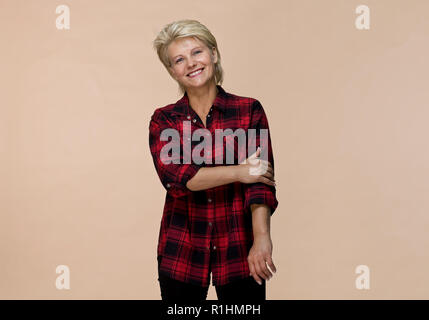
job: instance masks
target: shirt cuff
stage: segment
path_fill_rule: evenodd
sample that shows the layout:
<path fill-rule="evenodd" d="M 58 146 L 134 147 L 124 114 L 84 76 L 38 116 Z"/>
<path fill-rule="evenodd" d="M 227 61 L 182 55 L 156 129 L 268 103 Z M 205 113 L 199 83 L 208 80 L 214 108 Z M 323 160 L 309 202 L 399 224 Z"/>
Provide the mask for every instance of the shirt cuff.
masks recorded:
<path fill-rule="evenodd" d="M 178 197 L 187 195 L 194 191 L 188 189 L 186 185 L 189 180 L 192 179 L 201 167 L 205 166 L 204 162 L 199 165 L 194 163 L 182 166 L 177 172 L 175 181 L 165 183 L 165 186 L 168 192 L 170 192 L 173 196 Z"/>
<path fill-rule="evenodd" d="M 272 216 L 276 209 L 278 205 L 278 201 L 276 197 L 276 191 L 275 187 L 264 184 L 259 182 L 260 183 L 255 183 L 247 185 L 245 192 L 244 210 L 251 213 L 251 204 L 263 204 L 267 205 L 270 209 L 270 215 Z"/>

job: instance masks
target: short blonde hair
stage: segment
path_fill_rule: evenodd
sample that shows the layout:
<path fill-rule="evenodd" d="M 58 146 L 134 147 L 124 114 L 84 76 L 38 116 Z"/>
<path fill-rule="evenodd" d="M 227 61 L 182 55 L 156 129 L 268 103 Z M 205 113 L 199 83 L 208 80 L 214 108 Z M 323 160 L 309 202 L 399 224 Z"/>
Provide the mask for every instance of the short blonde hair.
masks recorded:
<path fill-rule="evenodd" d="M 203 42 L 210 50 L 210 54 L 212 54 L 212 49 L 215 48 L 217 55 L 217 61 L 215 64 L 215 83 L 221 85 L 223 81 L 223 70 L 221 66 L 221 58 L 215 37 L 212 34 L 207 28 L 198 21 L 186 19 L 187 20 L 179 20 L 166 25 L 159 33 L 153 42 L 153 46 L 157 53 L 160 60 L 170 74 L 169 68 L 171 65 L 167 52 L 168 46 L 175 40 L 179 38 L 192 37 L 196 38 Z M 179 91 L 183 94 L 185 93 L 185 89 L 179 82 Z"/>

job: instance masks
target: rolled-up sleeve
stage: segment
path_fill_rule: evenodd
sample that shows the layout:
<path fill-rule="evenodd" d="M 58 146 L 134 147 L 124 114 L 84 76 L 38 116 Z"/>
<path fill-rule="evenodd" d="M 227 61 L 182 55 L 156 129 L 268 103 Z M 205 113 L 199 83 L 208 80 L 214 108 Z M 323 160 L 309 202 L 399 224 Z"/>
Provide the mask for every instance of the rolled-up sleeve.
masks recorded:
<path fill-rule="evenodd" d="M 257 99 L 252 103 L 250 111 L 251 115 L 250 126 L 251 129 L 256 129 L 256 134 L 250 138 L 249 144 L 255 143 L 256 147 L 260 146 L 262 150 L 266 150 L 268 153 L 268 161 L 271 163 L 274 171 L 274 159 L 267 117 L 261 104 Z M 266 204 L 270 209 L 270 216 L 274 213 L 278 205 L 278 201 L 276 195 L 276 187 L 268 185 L 264 183 L 258 182 L 259 183 L 245 184 L 244 187 L 245 199 L 244 204 L 245 212 L 251 212 L 250 205 L 253 204 Z M 268 139 L 260 139 L 260 129 L 268 129 Z"/>
<path fill-rule="evenodd" d="M 187 182 L 192 178 L 205 163 L 200 164 L 196 164 L 192 162 L 189 164 L 183 164 L 183 141 L 181 136 L 180 139 L 179 154 L 175 155 L 174 152 L 170 158 L 171 162 L 167 164 L 167 158 L 163 159 L 162 156 L 161 151 L 166 144 L 173 143 L 174 140 L 168 141 L 161 141 L 161 134 L 164 129 L 174 129 L 180 132 L 175 126 L 174 121 L 169 121 L 162 111 L 158 109 L 152 115 L 149 126 L 149 140 L 150 150 L 157 173 L 164 187 L 168 193 L 174 197 L 181 197 L 190 194 L 192 191 L 186 187 Z M 177 161 L 177 156 L 180 160 L 179 163 L 173 163 Z"/>

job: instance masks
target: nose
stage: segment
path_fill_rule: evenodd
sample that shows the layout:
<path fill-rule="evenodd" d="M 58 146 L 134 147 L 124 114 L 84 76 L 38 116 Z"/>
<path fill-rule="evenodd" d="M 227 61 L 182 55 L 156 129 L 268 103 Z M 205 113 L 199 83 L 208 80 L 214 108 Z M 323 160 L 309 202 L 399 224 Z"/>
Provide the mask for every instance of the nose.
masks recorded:
<path fill-rule="evenodd" d="M 192 70 L 196 64 L 196 62 L 195 62 L 193 57 L 191 57 L 187 60 L 188 62 L 188 67 L 189 71 L 193 71 Z"/>

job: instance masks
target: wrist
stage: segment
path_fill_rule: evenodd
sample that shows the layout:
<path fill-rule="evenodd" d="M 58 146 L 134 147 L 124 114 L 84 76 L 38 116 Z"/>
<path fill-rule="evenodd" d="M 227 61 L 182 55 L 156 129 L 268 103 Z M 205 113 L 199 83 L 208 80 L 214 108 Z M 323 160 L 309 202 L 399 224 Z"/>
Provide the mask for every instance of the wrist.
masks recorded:
<path fill-rule="evenodd" d="M 240 182 L 239 175 L 239 170 L 238 172 L 239 166 L 240 165 L 232 165 L 230 166 L 229 166 L 231 173 L 231 175 L 233 182 Z"/>
<path fill-rule="evenodd" d="M 260 230 L 258 231 L 254 230 L 253 235 L 254 239 L 265 238 L 270 238 L 270 232 L 267 230 Z"/>

